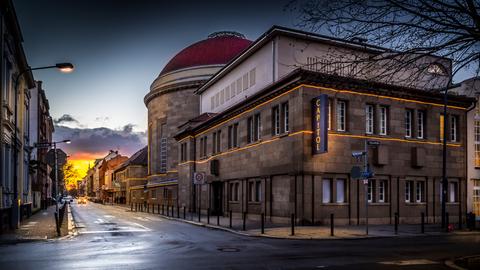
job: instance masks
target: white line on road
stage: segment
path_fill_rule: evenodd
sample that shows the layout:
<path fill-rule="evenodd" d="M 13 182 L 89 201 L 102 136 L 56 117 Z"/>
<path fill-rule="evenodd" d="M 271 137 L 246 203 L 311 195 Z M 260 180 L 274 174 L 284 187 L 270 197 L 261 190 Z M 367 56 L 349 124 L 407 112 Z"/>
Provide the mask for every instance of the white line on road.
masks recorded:
<path fill-rule="evenodd" d="M 411 265 L 423 265 L 434 264 L 438 264 L 439 262 L 432 261 L 427 259 L 414 259 L 410 260 L 405 260 L 393 261 L 379 262 L 379 264 L 392 265 L 406 266 Z"/>
<path fill-rule="evenodd" d="M 116 233 L 133 232 L 145 232 L 150 230 L 138 229 L 131 229 L 129 230 L 124 230 L 106 231 L 79 231 L 78 234 L 94 234 L 111 233 Z"/>

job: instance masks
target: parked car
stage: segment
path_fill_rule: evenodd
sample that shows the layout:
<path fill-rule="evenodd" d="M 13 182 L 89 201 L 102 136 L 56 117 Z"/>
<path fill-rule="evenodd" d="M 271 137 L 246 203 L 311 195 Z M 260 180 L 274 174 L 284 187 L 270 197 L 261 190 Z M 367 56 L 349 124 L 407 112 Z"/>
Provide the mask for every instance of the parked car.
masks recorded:
<path fill-rule="evenodd" d="M 87 198 L 85 197 L 79 197 L 77 201 L 77 204 L 86 204 L 87 202 Z"/>

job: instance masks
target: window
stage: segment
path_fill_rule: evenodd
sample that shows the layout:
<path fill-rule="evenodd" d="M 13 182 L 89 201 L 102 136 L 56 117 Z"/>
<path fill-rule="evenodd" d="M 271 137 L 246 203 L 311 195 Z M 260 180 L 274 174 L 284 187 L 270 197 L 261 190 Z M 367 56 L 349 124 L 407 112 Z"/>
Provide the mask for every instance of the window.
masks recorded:
<path fill-rule="evenodd" d="M 256 68 L 252 68 L 254 69 L 250 70 L 249 74 L 250 82 L 250 86 L 251 88 L 254 84 L 255 86 L 256 80 Z"/>
<path fill-rule="evenodd" d="M 417 138 L 420 139 L 424 139 L 425 119 L 425 112 L 423 111 L 417 111 Z"/>
<path fill-rule="evenodd" d="M 328 130 L 331 130 L 332 120 L 332 104 L 333 104 L 331 100 L 329 98 L 328 103 Z"/>
<path fill-rule="evenodd" d="M 230 85 L 231 97 L 232 98 L 236 96 L 236 83 L 234 82 Z"/>
<path fill-rule="evenodd" d="M 382 135 L 387 135 L 388 131 L 387 124 L 388 126 L 388 107 L 384 106 L 380 106 L 380 127 L 379 134 Z"/>
<path fill-rule="evenodd" d="M 332 180 L 330 179 L 323 179 L 322 184 L 322 202 L 325 203 L 331 203 L 331 188 L 332 188 L 331 184 Z"/>
<path fill-rule="evenodd" d="M 480 180 L 473 180 L 473 187 L 472 204 L 473 212 L 475 215 L 476 216 L 480 216 Z"/>
<path fill-rule="evenodd" d="M 247 143 L 250 143 L 254 141 L 254 119 L 253 117 L 249 117 L 247 120 L 247 133 L 248 131 L 247 138 Z"/>
<path fill-rule="evenodd" d="M 336 182 L 336 202 L 339 203 L 343 203 L 346 201 L 345 198 L 345 179 L 337 179 Z"/>
<path fill-rule="evenodd" d="M 288 102 L 282 104 L 283 128 L 283 132 L 289 132 L 289 106 Z"/>
<path fill-rule="evenodd" d="M 372 105 L 366 105 L 366 133 L 369 134 L 373 134 L 374 130 L 374 106 Z"/>
<path fill-rule="evenodd" d="M 255 140 L 260 140 L 261 138 L 261 116 L 260 114 L 256 114 L 255 117 Z"/>
<path fill-rule="evenodd" d="M 458 201 L 458 195 L 457 197 L 458 192 L 457 187 L 458 189 L 458 185 L 457 182 L 450 182 L 449 185 L 449 202 L 453 203 Z"/>
<path fill-rule="evenodd" d="M 220 94 L 218 93 L 216 93 L 215 98 L 215 107 L 218 107 L 220 105 L 219 102 L 220 98 Z"/>
<path fill-rule="evenodd" d="M 238 78 L 236 82 L 236 86 L 237 94 L 240 94 L 242 90 L 242 78 Z"/>
<path fill-rule="evenodd" d="M 439 120 L 440 120 L 439 124 L 440 128 L 440 141 L 443 141 L 444 139 L 444 116 L 445 115 L 441 114 Z"/>
<path fill-rule="evenodd" d="M 416 182 L 416 201 L 417 203 L 424 202 L 425 200 L 425 182 L 421 181 L 417 181 L 419 182 Z"/>
<path fill-rule="evenodd" d="M 228 101 L 230 98 L 230 86 L 227 86 L 225 89 L 225 101 Z"/>
<path fill-rule="evenodd" d="M 247 73 L 243 75 L 243 91 L 245 91 L 248 87 L 249 86 L 248 73 Z"/>
<path fill-rule="evenodd" d="M 200 139 L 200 157 L 203 158 L 207 156 L 207 137 L 205 136 Z"/>
<path fill-rule="evenodd" d="M 272 134 L 275 135 L 281 134 L 280 133 L 280 115 L 279 106 L 274 106 L 272 110 L 272 116 L 273 123 L 272 128 L 273 126 Z"/>
<path fill-rule="evenodd" d="M 413 186 L 413 181 L 406 181 L 405 184 L 405 202 L 409 203 L 412 202 Z"/>
<path fill-rule="evenodd" d="M 475 155 L 475 167 L 480 167 L 480 121 L 476 120 L 475 122 L 474 120 L 474 139 L 475 149 L 474 147 Z"/>
<path fill-rule="evenodd" d="M 369 203 L 371 203 L 375 202 L 375 180 L 371 179 L 368 179 L 367 192 L 367 199 Z"/>
<path fill-rule="evenodd" d="M 382 203 L 387 202 L 388 200 L 386 194 L 388 190 L 388 185 L 387 180 L 381 180 L 379 181 L 378 192 L 379 196 L 378 201 Z"/>
<path fill-rule="evenodd" d="M 261 181 L 250 181 L 249 184 L 249 201 L 252 202 L 260 202 L 261 198 Z"/>
<path fill-rule="evenodd" d="M 238 147 L 238 123 L 231 125 L 228 128 L 228 148 L 230 149 L 236 147 Z"/>
<path fill-rule="evenodd" d="M 453 142 L 457 142 L 458 140 L 458 117 L 453 115 L 450 118 L 450 140 Z"/>
<path fill-rule="evenodd" d="M 222 89 L 220 92 L 220 104 L 223 105 L 225 100 L 225 95 L 224 91 L 226 90 Z"/>
<path fill-rule="evenodd" d="M 239 199 L 239 184 L 238 182 L 236 183 L 230 183 L 230 200 L 233 201 L 238 201 Z"/>
<path fill-rule="evenodd" d="M 346 131 L 346 102 L 344 101 L 337 101 L 337 119 L 336 117 L 337 123 L 337 131 Z"/>
<path fill-rule="evenodd" d="M 405 112 L 405 137 L 410 138 L 412 135 L 412 110 L 408 109 Z"/>
<path fill-rule="evenodd" d="M 212 138 L 212 153 L 215 154 L 220 152 L 221 148 L 221 132 L 220 130 L 218 131 L 213 133 Z"/>
<path fill-rule="evenodd" d="M 187 143 L 182 143 L 181 146 L 181 162 L 185 162 L 187 159 Z"/>

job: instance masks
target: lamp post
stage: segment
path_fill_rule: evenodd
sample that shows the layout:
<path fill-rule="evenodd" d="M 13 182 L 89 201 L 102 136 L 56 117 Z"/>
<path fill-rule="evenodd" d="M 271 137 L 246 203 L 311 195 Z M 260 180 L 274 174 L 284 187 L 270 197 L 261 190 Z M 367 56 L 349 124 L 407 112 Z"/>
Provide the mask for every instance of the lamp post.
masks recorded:
<path fill-rule="evenodd" d="M 25 73 L 30 72 L 35 70 L 48 69 L 56 68 L 63 72 L 67 73 L 73 71 L 74 67 L 72 63 L 58 63 L 54 65 L 32 68 L 30 67 L 21 71 L 15 76 L 14 81 L 14 138 L 14 157 L 13 168 L 14 166 L 13 182 L 14 186 L 13 203 L 12 207 L 13 207 L 12 224 L 14 228 L 18 228 L 19 222 L 19 210 L 20 202 L 18 194 L 18 153 L 20 144 L 18 141 L 18 91 L 19 80 Z"/>

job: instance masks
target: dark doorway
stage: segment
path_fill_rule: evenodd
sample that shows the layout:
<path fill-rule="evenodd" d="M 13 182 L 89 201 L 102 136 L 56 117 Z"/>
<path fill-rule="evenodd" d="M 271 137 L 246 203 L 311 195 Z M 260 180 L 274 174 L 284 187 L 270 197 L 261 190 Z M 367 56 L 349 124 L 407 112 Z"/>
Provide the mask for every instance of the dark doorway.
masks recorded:
<path fill-rule="evenodd" d="M 223 183 L 221 182 L 213 182 L 212 185 L 212 215 L 222 215 L 223 213 L 222 203 L 223 193 Z"/>

